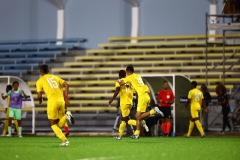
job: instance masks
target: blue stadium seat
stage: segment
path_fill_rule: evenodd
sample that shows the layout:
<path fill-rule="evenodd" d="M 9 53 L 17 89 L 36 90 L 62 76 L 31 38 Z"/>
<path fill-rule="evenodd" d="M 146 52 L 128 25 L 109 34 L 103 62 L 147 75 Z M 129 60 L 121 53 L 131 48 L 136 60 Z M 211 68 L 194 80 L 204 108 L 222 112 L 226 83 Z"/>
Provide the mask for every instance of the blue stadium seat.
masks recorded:
<path fill-rule="evenodd" d="M 4 63 L 6 64 L 0 63 L 0 68 L 3 70 L 8 70 L 6 68 L 14 67 L 17 68 L 24 68 L 31 67 L 31 71 L 33 71 L 33 68 L 39 66 L 39 64 L 37 63 L 19 63 L 15 64 L 7 63 L 9 64 Z M 1 69 L 0 71 L 1 73 Z"/>
<path fill-rule="evenodd" d="M 27 69 L 8 69 L 6 70 L 0 70 L 0 75 L 4 75 L 2 74 L 7 75 L 15 74 L 13 75 L 15 75 L 19 73 L 19 76 L 22 76 L 23 73 L 27 73 Z"/>
<path fill-rule="evenodd" d="M 59 51 L 51 50 L 53 51 L 48 51 L 32 52 L 28 52 L 24 51 L 20 52 L 21 51 L 13 52 L 0 52 L 0 57 L 11 56 L 23 56 L 28 57 L 30 55 L 41 55 L 39 56 L 45 55 L 50 56 L 48 55 L 52 56 L 53 54 L 55 59 L 56 55 L 63 53 L 61 52 L 63 51 Z"/>
<path fill-rule="evenodd" d="M 32 57 L 30 58 L 0 58 L 0 62 L 2 63 L 3 62 L 7 63 L 6 62 L 10 63 L 25 62 L 46 62 L 51 60 L 53 58 L 49 57 Z"/>

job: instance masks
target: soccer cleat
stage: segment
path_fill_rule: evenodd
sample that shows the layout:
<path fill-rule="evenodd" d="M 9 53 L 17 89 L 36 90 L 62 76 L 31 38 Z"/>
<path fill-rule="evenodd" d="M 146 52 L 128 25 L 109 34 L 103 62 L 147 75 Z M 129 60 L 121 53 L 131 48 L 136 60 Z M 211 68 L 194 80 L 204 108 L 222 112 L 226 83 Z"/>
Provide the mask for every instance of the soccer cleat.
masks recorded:
<path fill-rule="evenodd" d="M 66 135 L 64 136 L 68 137 L 69 136 L 69 132 L 64 134 Z"/>
<path fill-rule="evenodd" d="M 220 134 L 224 135 L 226 133 L 223 131 L 221 131 Z"/>
<path fill-rule="evenodd" d="M 205 134 L 204 134 L 200 136 L 202 137 L 200 138 L 205 138 Z"/>
<path fill-rule="evenodd" d="M 18 136 L 19 138 L 23 138 L 22 134 L 19 134 Z"/>
<path fill-rule="evenodd" d="M 142 120 L 142 126 L 145 128 L 146 132 L 149 132 L 149 129 L 147 125 L 146 126 L 146 121 L 144 120 Z"/>
<path fill-rule="evenodd" d="M 7 134 L 1 134 L 0 136 L 3 137 L 7 136 L 5 135 Z"/>
<path fill-rule="evenodd" d="M 122 140 L 122 137 L 121 136 L 112 137 L 116 140 Z"/>
<path fill-rule="evenodd" d="M 190 138 L 190 135 L 189 137 L 186 133 L 184 136 L 186 138 Z"/>
<path fill-rule="evenodd" d="M 7 134 L 6 137 L 12 137 L 12 135 L 11 134 Z"/>
<path fill-rule="evenodd" d="M 76 123 L 75 122 L 75 121 L 70 111 L 67 111 L 65 115 L 66 115 L 67 120 L 72 124 Z"/>
<path fill-rule="evenodd" d="M 58 145 L 61 146 L 66 146 L 70 145 L 69 141 L 67 140 Z"/>
<path fill-rule="evenodd" d="M 139 139 L 139 135 L 134 135 L 134 133 L 131 137 L 130 135 L 130 138 L 135 139 Z"/>
<path fill-rule="evenodd" d="M 159 109 L 158 107 L 154 107 L 154 112 L 155 110 L 156 114 L 161 115 L 163 118 L 164 115 Z"/>

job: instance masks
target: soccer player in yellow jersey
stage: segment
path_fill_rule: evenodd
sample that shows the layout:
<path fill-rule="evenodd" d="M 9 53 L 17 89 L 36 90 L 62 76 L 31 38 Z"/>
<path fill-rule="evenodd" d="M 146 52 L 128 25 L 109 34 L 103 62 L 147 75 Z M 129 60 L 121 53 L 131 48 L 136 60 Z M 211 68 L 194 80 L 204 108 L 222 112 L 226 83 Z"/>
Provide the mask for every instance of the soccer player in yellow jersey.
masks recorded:
<path fill-rule="evenodd" d="M 136 125 L 136 120 L 129 120 L 129 115 L 132 108 L 133 98 L 134 90 L 130 84 L 127 84 L 127 83 L 121 86 L 120 85 L 117 81 L 115 84 L 115 91 L 113 96 L 109 102 L 110 106 L 111 105 L 113 101 L 119 93 L 120 99 L 120 108 L 122 117 L 122 121 L 119 127 L 119 136 L 115 137 L 114 138 L 118 140 L 121 140 L 126 126 L 126 124 L 135 125 Z M 126 73 L 125 70 L 120 70 L 119 73 L 119 79 L 124 78 L 126 77 Z"/>
<path fill-rule="evenodd" d="M 147 85 L 145 85 L 143 81 L 141 76 L 139 74 L 135 74 L 134 72 L 134 68 L 133 66 L 129 66 L 126 68 L 126 72 L 127 76 L 128 77 L 120 79 L 119 82 L 120 85 L 131 84 L 138 95 L 138 102 L 136 116 L 136 130 L 133 136 L 131 136 L 131 138 L 136 139 L 138 139 L 140 134 L 140 131 L 142 120 L 150 115 L 159 114 L 161 114 L 163 117 L 163 113 L 156 107 L 148 112 L 146 112 L 146 109 L 150 101 L 150 97 L 149 95 L 150 91 Z"/>
<path fill-rule="evenodd" d="M 73 124 L 74 124 L 74 120 L 72 115 L 68 110 L 65 115 L 65 106 L 67 109 L 67 105 L 66 107 L 63 95 L 63 88 L 65 88 L 64 92 L 67 98 L 68 96 L 69 87 L 68 83 L 63 80 L 59 77 L 54 75 L 49 74 L 49 70 L 47 65 L 43 65 L 41 66 L 40 67 L 40 71 L 41 79 L 40 77 L 36 84 L 38 96 L 39 104 L 43 103 L 42 102 L 42 92 L 44 91 L 47 96 L 48 100 L 47 105 L 47 113 L 48 119 L 50 122 L 51 128 L 58 138 L 62 140 L 62 142 L 59 146 L 67 146 L 70 144 L 68 140 L 64 134 L 63 133 L 61 129 L 65 124 L 67 119 L 68 120 Z"/>
<path fill-rule="evenodd" d="M 190 120 L 189 129 L 187 135 L 184 136 L 188 138 L 191 136 L 192 131 L 194 127 L 194 124 L 196 124 L 197 128 L 198 129 L 200 133 L 202 138 L 206 135 L 205 134 L 203 130 L 202 125 L 200 121 L 199 114 L 202 104 L 204 108 L 205 113 L 207 111 L 206 108 L 206 107 L 203 94 L 200 90 L 196 88 L 197 86 L 197 82 L 195 81 L 194 80 L 191 84 L 192 89 L 189 91 L 188 96 L 188 101 L 185 106 L 186 108 L 189 103 L 190 103 L 190 108 L 191 116 Z"/>

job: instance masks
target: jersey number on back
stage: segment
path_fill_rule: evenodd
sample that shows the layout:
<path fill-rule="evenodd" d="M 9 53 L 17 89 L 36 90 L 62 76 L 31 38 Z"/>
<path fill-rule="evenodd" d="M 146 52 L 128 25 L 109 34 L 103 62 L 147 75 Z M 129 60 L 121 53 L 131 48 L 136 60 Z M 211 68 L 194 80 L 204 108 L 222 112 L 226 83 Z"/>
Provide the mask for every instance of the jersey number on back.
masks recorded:
<path fill-rule="evenodd" d="M 138 83 L 142 85 L 144 85 L 142 78 L 137 78 Z"/>
<path fill-rule="evenodd" d="M 201 95 L 202 94 L 196 93 L 195 96 L 195 101 L 198 102 L 200 101 Z"/>
<path fill-rule="evenodd" d="M 49 84 L 51 87 L 52 88 L 58 88 L 58 82 L 57 84 L 56 80 L 53 79 L 55 78 L 47 78 L 47 80 Z"/>

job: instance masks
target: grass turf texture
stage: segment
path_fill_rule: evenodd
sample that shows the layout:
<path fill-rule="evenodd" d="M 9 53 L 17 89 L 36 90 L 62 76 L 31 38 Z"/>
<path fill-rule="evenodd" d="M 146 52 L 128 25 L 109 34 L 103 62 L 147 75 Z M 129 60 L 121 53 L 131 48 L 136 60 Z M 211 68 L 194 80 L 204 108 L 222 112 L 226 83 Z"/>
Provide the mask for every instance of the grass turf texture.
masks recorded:
<path fill-rule="evenodd" d="M 240 152 L 239 148 L 240 144 L 240 138 L 233 137 L 203 138 L 196 137 L 186 138 L 179 137 L 171 138 L 149 137 L 142 137 L 138 140 L 125 137 L 121 140 L 115 140 L 111 137 L 69 137 L 70 146 L 66 147 L 59 147 L 60 141 L 54 137 L 39 137 L 28 137 L 20 138 L 14 137 L 10 138 L 4 137 L 0 137 L 0 160 L 12 160 L 16 159 L 21 160 L 90 160 L 107 160 L 118 159 L 127 160 L 131 159 L 142 160 L 158 160 L 162 159 L 171 160 L 188 160 L 186 159 L 199 160 L 205 159 L 212 160 L 237 160 L 240 156 Z"/>

